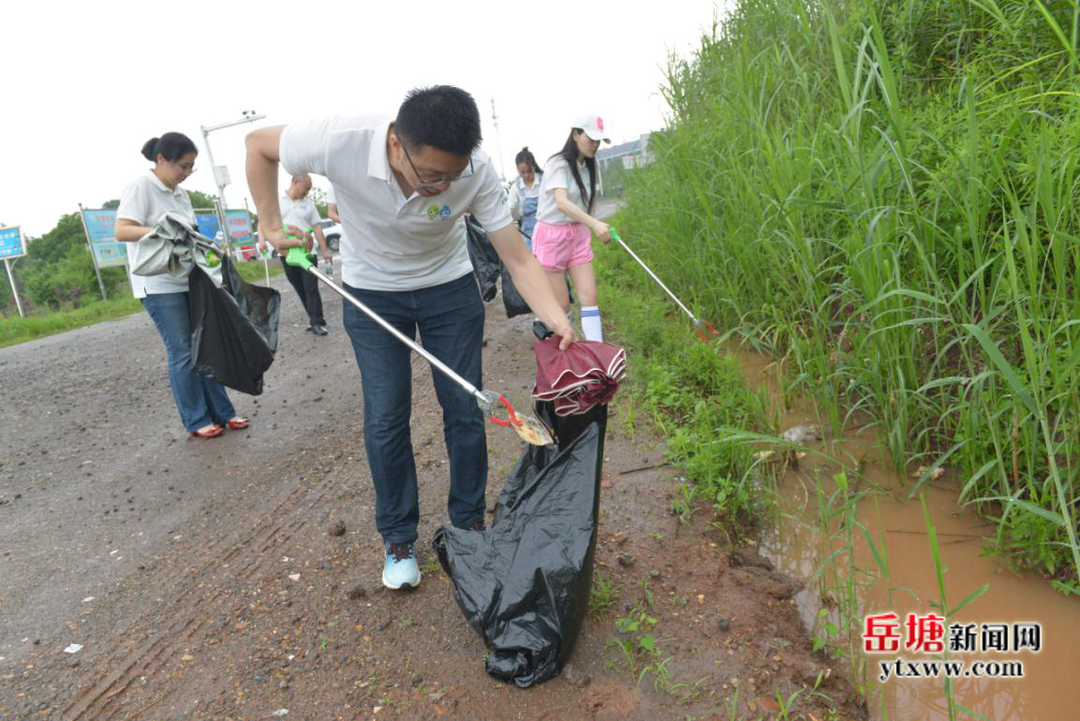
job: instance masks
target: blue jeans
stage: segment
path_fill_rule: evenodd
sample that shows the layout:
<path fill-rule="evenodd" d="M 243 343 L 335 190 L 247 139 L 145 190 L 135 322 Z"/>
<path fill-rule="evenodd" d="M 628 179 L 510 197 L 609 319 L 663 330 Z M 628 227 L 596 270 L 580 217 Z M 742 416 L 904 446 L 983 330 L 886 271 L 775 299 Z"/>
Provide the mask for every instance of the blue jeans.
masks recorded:
<path fill-rule="evenodd" d="M 148 294 L 142 301 L 163 340 L 167 351 L 168 375 L 175 402 L 185 428 L 190 432 L 214 423 L 223 424 L 237 415 L 223 385 L 191 370 L 191 329 L 188 292 Z"/>
<path fill-rule="evenodd" d="M 343 307 L 343 323 L 353 346 L 361 376 L 364 402 L 364 441 L 376 494 L 376 527 L 386 543 L 408 543 L 416 541 L 419 516 L 417 477 L 410 432 L 412 376 L 410 349 L 346 301 Z M 418 329 L 424 348 L 478 388 L 482 387 L 481 357 L 485 311 L 472 273 L 454 281 L 418 291 L 368 291 L 344 285 L 348 292 L 404 334 L 414 340 Z M 450 485 L 447 509 L 452 524 L 465 529 L 483 519 L 488 468 L 484 416 L 473 396 L 440 372 L 432 368 L 435 390 L 443 412 L 444 436 L 450 463 Z"/>

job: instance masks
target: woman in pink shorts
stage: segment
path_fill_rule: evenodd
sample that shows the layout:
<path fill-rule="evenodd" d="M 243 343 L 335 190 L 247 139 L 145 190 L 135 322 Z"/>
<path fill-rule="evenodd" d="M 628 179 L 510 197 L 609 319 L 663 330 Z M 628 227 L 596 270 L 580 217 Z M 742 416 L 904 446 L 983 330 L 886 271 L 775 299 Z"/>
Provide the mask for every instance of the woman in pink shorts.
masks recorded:
<path fill-rule="evenodd" d="M 546 162 L 540 187 L 537 220 L 533 237 L 533 253 L 548 274 L 564 310 L 570 315 L 570 301 L 565 276 L 568 271 L 581 305 L 581 326 L 587 340 L 602 341 L 602 328 L 597 299 L 595 276 L 592 266 L 591 232 L 605 244 L 611 241 L 609 226 L 590 215 L 594 204 L 597 181 L 596 153 L 602 141 L 610 143 L 601 116 L 589 115 L 573 125 L 563 149 Z"/>

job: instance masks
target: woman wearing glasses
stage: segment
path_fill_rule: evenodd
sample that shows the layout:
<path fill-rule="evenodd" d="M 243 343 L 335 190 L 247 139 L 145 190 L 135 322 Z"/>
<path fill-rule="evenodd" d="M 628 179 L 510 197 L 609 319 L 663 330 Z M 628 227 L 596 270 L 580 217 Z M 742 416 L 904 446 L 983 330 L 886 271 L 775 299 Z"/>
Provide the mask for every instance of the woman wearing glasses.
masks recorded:
<path fill-rule="evenodd" d="M 221 436 L 225 427 L 236 430 L 248 428 L 248 420 L 238 416 L 223 387 L 216 382 L 191 370 L 191 337 L 187 276 L 176 278 L 168 274 L 145 276 L 130 274 L 133 292 L 146 308 L 165 344 L 168 362 L 168 375 L 175 403 L 185 427 L 193 437 L 205 439 Z M 117 212 L 116 239 L 127 243 L 129 265 L 134 266 L 139 240 L 151 232 L 161 218 L 170 211 L 181 214 L 195 226 L 196 219 L 189 197 L 179 186 L 193 173 L 197 150 L 191 139 L 180 133 L 171 132 L 145 142 L 142 155 L 154 164 L 153 168 L 139 177 L 124 190 Z"/>
<path fill-rule="evenodd" d="M 533 237 L 533 253 L 548 275 L 564 311 L 570 316 L 570 299 L 565 277 L 568 271 L 581 304 L 581 326 L 587 340 L 603 341 L 597 295 L 590 231 L 602 242 L 609 243 L 611 239 L 608 225 L 592 216 L 597 182 L 596 153 L 602 141 L 610 143 L 601 117 L 591 114 L 572 126 L 563 149 L 547 161 L 540 186 L 537 220 Z"/>

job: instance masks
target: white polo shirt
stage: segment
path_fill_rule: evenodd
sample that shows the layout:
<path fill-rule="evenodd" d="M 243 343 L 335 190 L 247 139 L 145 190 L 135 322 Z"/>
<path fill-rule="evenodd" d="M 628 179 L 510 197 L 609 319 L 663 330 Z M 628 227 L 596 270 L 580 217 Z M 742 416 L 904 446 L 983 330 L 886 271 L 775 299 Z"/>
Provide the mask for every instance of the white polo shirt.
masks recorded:
<path fill-rule="evenodd" d="M 565 159 L 559 154 L 546 161 L 540 186 L 537 221 L 555 225 L 564 225 L 577 222 L 558 209 L 553 192 L 556 188 L 566 189 L 569 201 L 585 212 L 588 212 L 587 205 Z M 583 163 L 578 163 L 578 170 L 587 193 L 590 186 L 590 176 L 587 166 Z"/>
<path fill-rule="evenodd" d="M 397 291 L 422 289 L 453 281 L 473 271 L 467 249 L 463 214 L 470 210 L 490 233 L 513 224 L 500 183 L 488 157 L 478 149 L 472 156 L 474 175 L 450 184 L 447 190 L 433 197 L 404 196 L 389 166 L 386 150 L 387 132 L 392 121 L 385 116 L 323 118 L 286 127 L 281 136 L 280 159 L 289 174 L 312 173 L 327 177 L 332 185 L 345 232 L 341 242 L 342 276 L 346 284 L 360 289 Z"/>
<path fill-rule="evenodd" d="M 305 231 L 318 225 L 321 219 L 314 203 L 308 195 L 296 201 L 289 197 L 287 193 L 283 193 L 279 200 L 282 222 L 287 225 L 291 224 Z"/>
<path fill-rule="evenodd" d="M 117 218 L 131 220 L 143 226 L 152 227 L 169 211 L 179 212 L 189 219 L 194 227 L 196 223 L 196 217 L 187 193 L 181 188 L 170 189 L 151 171 L 147 171 L 124 189 L 117 211 Z M 184 292 L 189 291 L 188 276 L 175 278 L 168 274 L 142 276 L 131 273 L 130 277 L 134 298 L 142 298 L 149 294 Z M 133 268 L 139 242 L 125 242 L 129 266 Z M 186 263 L 186 267 L 189 272 L 192 263 Z"/>
<path fill-rule="evenodd" d="M 519 177 L 512 184 L 509 193 L 509 208 L 513 217 L 519 217 L 524 199 L 533 198 L 539 198 L 542 174 L 539 173 L 535 175 L 532 186 L 526 186 L 523 180 Z"/>

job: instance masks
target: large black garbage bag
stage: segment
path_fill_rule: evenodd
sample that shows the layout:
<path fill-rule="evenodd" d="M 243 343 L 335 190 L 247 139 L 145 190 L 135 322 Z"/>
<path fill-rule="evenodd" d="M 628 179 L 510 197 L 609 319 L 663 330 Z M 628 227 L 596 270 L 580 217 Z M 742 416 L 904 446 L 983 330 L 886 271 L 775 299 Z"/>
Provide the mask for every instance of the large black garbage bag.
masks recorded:
<path fill-rule="evenodd" d="M 512 278 L 505 266 L 502 269 L 502 293 L 504 306 L 508 318 L 512 318 L 519 315 L 531 313 L 531 309 L 517 290 Z"/>
<path fill-rule="evenodd" d="M 516 316 L 531 313 L 531 308 L 517 290 L 513 280 L 504 265 L 502 268 L 502 293 L 504 306 L 508 318 L 512 318 Z M 568 282 L 568 293 L 570 302 L 574 304 L 575 300 L 573 290 Z"/>
<path fill-rule="evenodd" d="M 466 218 L 467 244 L 469 254 L 474 270 L 474 274 L 478 283 L 483 301 L 488 302 L 492 300 L 497 293 L 497 285 L 502 264 L 497 253 L 479 222 L 470 213 Z"/>
<path fill-rule="evenodd" d="M 230 388 L 253 395 L 262 394 L 263 375 L 273 362 L 277 343 L 277 334 L 280 312 L 280 293 L 276 290 L 247 283 L 240 277 L 230 259 L 226 256 L 222 260 L 223 285 L 219 287 L 198 267 L 193 268 L 189 277 L 189 300 L 192 340 L 192 369 Z"/>
<path fill-rule="evenodd" d="M 482 532 L 443 527 L 437 533 L 433 544 L 444 569 L 453 581 L 456 599 L 470 625 L 480 633 L 490 651 L 485 670 L 495 678 L 526 688 L 554 677 L 570 657 L 588 609 L 598 520 L 600 487 L 607 408 L 601 405 L 585 415 L 556 419 L 549 403 L 540 411 L 559 433 L 560 446 L 528 447 L 508 479 L 497 504 L 490 528 Z"/>
<path fill-rule="evenodd" d="M 493 299 L 497 293 L 497 283 L 501 273 L 503 301 L 508 318 L 530 313 L 531 309 L 517 290 L 512 278 L 508 272 L 479 222 L 471 214 L 466 217 L 467 244 L 470 257 L 483 301 L 487 302 Z"/>

